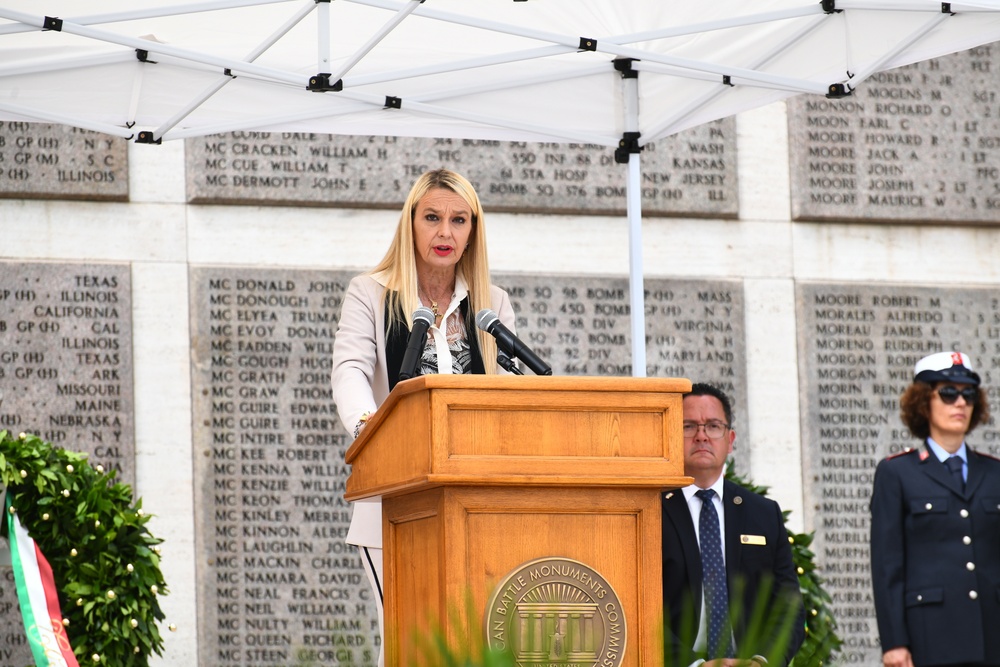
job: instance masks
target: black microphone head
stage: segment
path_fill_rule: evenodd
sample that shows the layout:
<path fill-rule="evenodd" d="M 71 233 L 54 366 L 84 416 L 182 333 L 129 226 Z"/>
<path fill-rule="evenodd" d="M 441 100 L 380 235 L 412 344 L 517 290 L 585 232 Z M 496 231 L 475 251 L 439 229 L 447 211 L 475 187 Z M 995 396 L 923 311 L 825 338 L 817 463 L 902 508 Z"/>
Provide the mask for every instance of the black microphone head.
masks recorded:
<path fill-rule="evenodd" d="M 476 316 L 476 323 L 479 329 L 488 332 L 493 323 L 499 319 L 497 314 L 492 309 L 481 309 Z"/>
<path fill-rule="evenodd" d="M 412 315 L 412 320 L 414 323 L 419 320 L 425 321 L 430 325 L 434 325 L 435 317 L 433 311 L 429 308 L 425 306 L 421 306 L 415 310 Z"/>

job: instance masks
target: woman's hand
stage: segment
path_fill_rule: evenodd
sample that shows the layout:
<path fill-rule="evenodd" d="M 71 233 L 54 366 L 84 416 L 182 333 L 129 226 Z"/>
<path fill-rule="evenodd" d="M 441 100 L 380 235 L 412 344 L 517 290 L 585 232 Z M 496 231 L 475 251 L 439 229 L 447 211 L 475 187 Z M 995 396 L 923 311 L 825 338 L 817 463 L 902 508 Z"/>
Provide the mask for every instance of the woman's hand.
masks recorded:
<path fill-rule="evenodd" d="M 357 439 L 371 417 L 374 413 L 370 411 L 363 413 L 355 427 L 354 432 L 354 438 Z"/>

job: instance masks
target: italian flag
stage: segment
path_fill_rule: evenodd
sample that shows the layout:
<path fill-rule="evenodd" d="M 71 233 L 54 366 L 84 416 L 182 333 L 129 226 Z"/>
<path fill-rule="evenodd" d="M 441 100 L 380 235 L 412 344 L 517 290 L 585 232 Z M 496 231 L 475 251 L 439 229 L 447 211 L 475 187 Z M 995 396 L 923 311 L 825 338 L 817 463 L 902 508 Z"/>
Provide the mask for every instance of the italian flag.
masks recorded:
<path fill-rule="evenodd" d="M 9 511 L 10 501 L 9 495 L 5 504 L 12 562 L 18 599 L 28 640 L 37 667 L 79 667 L 63 625 L 56 587 L 51 567 L 15 514 Z"/>

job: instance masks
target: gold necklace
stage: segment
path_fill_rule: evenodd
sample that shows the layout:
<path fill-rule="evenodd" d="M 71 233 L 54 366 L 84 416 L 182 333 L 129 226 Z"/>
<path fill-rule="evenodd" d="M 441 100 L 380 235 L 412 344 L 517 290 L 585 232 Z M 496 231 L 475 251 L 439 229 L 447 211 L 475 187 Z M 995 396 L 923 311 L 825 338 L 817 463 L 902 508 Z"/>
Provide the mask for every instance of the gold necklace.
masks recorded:
<path fill-rule="evenodd" d="M 427 296 L 425 292 L 418 288 L 418 296 L 425 300 L 430 302 L 432 311 L 435 318 L 435 324 L 437 324 L 437 321 L 441 319 L 441 314 L 439 310 L 437 301 L 434 300 Z"/>

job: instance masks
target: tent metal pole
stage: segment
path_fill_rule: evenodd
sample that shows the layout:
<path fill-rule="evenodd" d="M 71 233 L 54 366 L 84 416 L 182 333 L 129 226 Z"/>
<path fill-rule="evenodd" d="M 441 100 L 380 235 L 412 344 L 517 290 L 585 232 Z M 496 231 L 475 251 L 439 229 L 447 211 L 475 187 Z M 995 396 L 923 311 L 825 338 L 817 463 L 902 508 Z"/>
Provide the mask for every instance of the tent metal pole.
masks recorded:
<path fill-rule="evenodd" d="M 411 95 L 405 99 L 427 103 L 442 99 L 447 99 L 455 97 L 461 94 L 475 94 L 507 90 L 522 85 L 534 85 L 550 83 L 556 81 L 564 81 L 591 76 L 607 75 L 607 63 L 601 63 L 585 68 L 574 68 L 571 73 L 547 73 L 542 75 L 513 78 L 509 77 L 490 81 L 485 81 L 478 85 L 467 85 L 436 89 L 425 94 Z"/>
<path fill-rule="evenodd" d="M 956 12 L 962 12 L 967 13 L 978 12 L 995 13 L 1000 10 L 995 4 L 982 3 L 978 2 L 959 2 L 952 4 L 952 10 Z"/>
<path fill-rule="evenodd" d="M 566 141 L 613 146 L 618 145 L 620 137 L 577 131 L 568 127 L 557 128 L 510 119 L 454 110 L 413 101 L 409 97 L 402 100 L 403 109 L 435 117 L 469 122 L 473 124 L 528 132 L 537 136 L 537 141 Z M 384 106 L 385 98 L 377 95 L 345 90 L 330 99 L 338 105 L 327 108 L 311 108 L 304 111 L 270 116 L 254 117 L 242 123 L 228 123 L 198 128 L 190 133 L 184 130 L 173 132 L 166 139 L 177 139 L 242 129 L 255 129 L 269 125 L 277 125 L 361 112 Z"/>
<path fill-rule="evenodd" d="M 774 75 L 749 69 L 680 57 L 652 53 L 639 49 L 614 45 L 602 48 L 599 41 L 597 51 L 640 60 L 645 64 L 654 63 L 695 71 L 715 74 L 720 77 L 725 76 L 765 87 L 771 87 L 796 92 L 824 94 L 827 92 L 827 84 L 803 79 Z"/>
<path fill-rule="evenodd" d="M 664 28 L 625 35 L 617 35 L 610 39 L 619 44 L 625 44 L 690 35 L 696 35 L 706 32 L 725 29 L 744 27 L 753 25 L 814 15 L 821 14 L 823 10 L 818 2 L 811 2 L 798 7 L 756 14 L 746 15 L 708 22 L 689 24 L 682 26 Z M 837 2 L 839 7 L 842 0 Z"/>
<path fill-rule="evenodd" d="M 941 13 L 936 15 L 922 27 L 907 37 L 876 61 L 870 64 L 866 70 L 854 73 L 858 82 L 864 81 L 869 76 L 883 67 L 893 58 L 917 42 L 935 28 L 942 22 L 948 19 L 949 15 Z"/>
<path fill-rule="evenodd" d="M 726 18 L 715 21 L 666 28 L 629 35 L 609 36 L 603 37 L 599 42 L 621 44 L 696 34 L 703 32 L 743 27 L 770 22 L 797 18 L 823 12 L 820 3 L 804 0 L 802 5 L 784 9 Z M 419 8 L 418 15 L 424 17 L 472 27 L 574 47 L 578 46 L 579 35 L 561 34 L 529 28 L 523 25 L 513 25 L 451 12 L 435 10 L 432 5 Z M 344 0 L 356 4 L 393 11 L 397 10 L 399 5 L 393 0 Z"/>
<path fill-rule="evenodd" d="M 629 158 L 628 166 L 627 207 L 629 223 L 630 287 L 630 302 L 632 342 L 632 377 L 646 377 L 646 338 L 645 334 L 644 287 L 642 249 L 641 180 L 641 158 L 639 153 L 632 153 Z"/>
<path fill-rule="evenodd" d="M 578 50 L 562 46 L 549 46 L 530 50 L 506 53 L 501 55 L 454 61 L 448 63 L 388 72 L 347 77 L 343 80 L 345 87 L 359 86 L 451 72 L 475 68 L 506 64 L 528 60 L 532 60 L 572 53 Z M 602 61 L 593 65 L 593 70 L 607 73 L 607 61 Z M 556 75 L 550 75 L 550 79 L 564 80 L 567 76 L 564 72 Z M 572 75 L 579 76 L 578 71 L 574 69 Z"/>
<path fill-rule="evenodd" d="M 629 155 L 627 166 L 627 213 L 629 228 L 629 289 L 631 324 L 632 377 L 646 377 L 646 349 L 642 244 L 641 177 L 641 160 L 639 152 L 634 152 Z M 626 132 L 638 132 L 639 124 L 638 77 L 624 77 L 623 81 L 625 125 Z"/>
<path fill-rule="evenodd" d="M 22 62 L 7 64 L 0 66 L 0 78 L 23 75 L 38 74 L 53 72 L 62 72 L 74 69 L 81 69 L 96 66 L 117 64 L 129 62 L 136 62 L 136 54 L 132 51 L 120 52 L 68 59 L 47 59 L 43 61 Z"/>
<path fill-rule="evenodd" d="M 798 85 L 788 84 L 779 84 L 762 81 L 759 77 L 745 78 L 739 75 L 730 75 L 727 83 L 733 86 L 742 86 L 770 90 L 781 91 L 791 94 L 812 94 L 817 95 L 826 94 L 827 87 L 810 86 L 808 89 Z M 720 83 L 723 79 L 717 75 L 712 75 L 694 70 L 679 69 L 675 66 L 666 66 L 651 62 L 646 62 L 636 67 L 642 71 L 653 74 L 661 74 L 696 81 L 704 81 L 712 83 Z M 835 82 L 848 81 L 846 75 L 842 80 Z"/>
<path fill-rule="evenodd" d="M 889 11 L 914 12 L 924 11 L 930 13 L 936 13 L 941 12 L 940 4 L 932 3 L 914 2 L 910 3 L 902 2 L 892 2 L 861 0 L 837 0 L 836 5 L 837 9 L 852 10 Z M 990 4 L 971 2 L 957 2 L 952 4 L 951 11 L 958 13 L 973 11 L 983 11 L 993 13 L 1000 11 L 1000 7 L 995 4 Z"/>
<path fill-rule="evenodd" d="M 39 121 L 76 127 L 128 139 L 132 137 L 136 132 L 132 129 L 114 125 L 110 125 L 96 122 L 88 122 L 59 114 L 50 113 L 0 101 L 0 111 L 11 113 L 21 117 L 27 122 L 35 122 Z"/>
<path fill-rule="evenodd" d="M 680 108 L 676 114 L 653 127 L 649 132 L 650 136 L 657 137 L 672 134 L 678 131 L 678 125 L 685 121 L 689 116 L 729 90 L 729 86 L 721 84 L 713 90 L 694 99 Z M 825 16 L 819 16 L 783 41 L 773 46 L 769 51 L 749 64 L 754 69 L 764 66 L 775 57 L 820 27 L 823 23 Z M 636 63 L 636 68 L 643 72 L 643 63 Z"/>
<path fill-rule="evenodd" d="M 316 4 L 317 10 L 317 63 L 317 72 L 326 72 L 330 70 L 331 56 L 331 37 L 330 2 L 322 2 Z"/>
<path fill-rule="evenodd" d="M 175 140 L 200 137 L 215 134 L 233 131 L 254 131 L 269 127 L 287 125 L 311 120 L 320 117 L 330 117 L 364 112 L 370 109 L 370 105 L 358 103 L 354 105 L 347 105 L 336 113 L 322 112 L 312 109 L 308 111 L 262 117 L 254 117 L 239 121 L 228 121 L 215 124 L 167 131 L 163 136 L 163 140 Z"/>
<path fill-rule="evenodd" d="M 419 10 L 417 14 L 422 17 L 499 33 L 529 38 L 575 48 L 579 46 L 580 35 L 574 35 L 555 33 L 535 29 L 520 25 L 513 25 L 456 13 L 426 8 L 418 4 Z M 394 11 L 398 10 L 399 4 L 391 0 L 344 0 L 351 3 Z"/>
<path fill-rule="evenodd" d="M 231 76 L 223 75 L 208 86 L 198 95 L 176 113 L 154 130 L 153 139 L 158 140 L 211 97 L 233 80 Z M 246 61 L 251 62 L 255 60 L 283 37 L 313 10 L 313 7 L 322 8 L 327 3 L 319 3 L 314 5 L 305 4 L 287 21 L 247 55 Z"/>
<path fill-rule="evenodd" d="M 387 36 L 394 30 L 411 14 L 421 5 L 417 2 L 411 0 L 401 9 L 349 58 L 339 71 L 330 77 L 330 81 L 336 81 L 341 79 Z"/>
<path fill-rule="evenodd" d="M 670 57 L 618 44 L 622 38 L 615 36 L 597 41 L 596 52 L 675 66 L 680 68 L 736 77 L 752 82 L 758 82 L 789 91 L 822 94 L 826 92 L 828 84 L 766 74 L 746 69 L 734 68 L 686 58 Z M 420 8 L 416 13 L 421 16 L 523 37 L 546 41 L 574 49 L 578 49 L 580 36 L 566 35 L 483 20 L 475 20 L 470 17 Z M 393 10 L 398 9 L 398 5 L 388 0 L 346 0 L 358 4 Z M 817 13 L 819 6 L 817 2 L 815 7 L 793 9 L 785 18 Z M 751 23 L 757 22 L 751 17 L 743 17 Z M 719 27 L 732 27 L 721 22 Z M 770 12 L 766 18 L 774 20 Z"/>
<path fill-rule="evenodd" d="M 135 64 L 136 72 L 133 81 L 132 94 L 127 115 L 126 127 L 131 127 L 135 125 L 135 120 L 138 110 L 139 103 L 142 91 L 142 86 L 145 70 L 143 63 L 137 61 Z"/>
<path fill-rule="evenodd" d="M 222 76 L 208 86 L 197 96 L 153 131 L 153 139 L 155 140 L 163 138 L 165 134 L 178 124 L 185 118 L 197 109 L 208 99 L 220 90 L 232 80 L 230 76 Z"/>
<path fill-rule="evenodd" d="M 75 17 L 71 17 L 66 20 L 85 25 L 109 23 L 147 19 L 232 9 L 243 9 L 249 7 L 297 2 L 301 0 L 218 0 L 214 1 L 194 3 L 181 5 L 174 5 L 151 7 L 119 12 Z"/>
<path fill-rule="evenodd" d="M 264 127 L 285 126 L 318 118 L 328 118 L 370 111 L 374 107 L 383 108 L 384 98 L 369 94 L 363 94 L 344 90 L 331 99 L 337 104 L 326 108 L 313 107 L 303 111 L 250 118 L 243 121 L 229 121 L 222 123 L 170 131 L 162 135 L 164 140 L 182 139 L 238 130 L 256 130 Z M 520 133 L 528 132 L 538 138 L 521 140 L 553 141 L 564 141 L 613 146 L 618 146 L 620 137 L 575 131 L 570 128 L 557 128 L 522 122 L 516 120 L 458 111 L 411 101 L 407 97 L 403 101 L 403 109 L 435 117 L 469 122 L 476 125 L 514 130 Z M 484 134 L 473 132 L 467 138 L 490 138 Z M 378 131 L 358 130 L 352 134 L 372 134 Z M 408 136 L 433 136 L 426 134 L 416 134 Z"/>
<path fill-rule="evenodd" d="M 163 54 L 183 60 L 230 70 L 234 73 L 250 75 L 303 88 L 306 88 L 309 76 L 251 64 L 243 61 L 217 57 L 209 54 L 176 47 L 142 38 L 130 38 L 99 29 L 94 29 L 64 21 L 62 32 L 135 49 L 145 50 L 152 54 Z M 0 18 L 16 21 L 36 26 L 39 30 L 44 27 L 43 17 L 10 10 L 0 7 Z"/>
<path fill-rule="evenodd" d="M 510 118 L 497 117 L 471 112 L 467 112 L 416 102 L 404 97 L 403 108 L 438 117 L 469 121 L 474 123 L 519 130 L 535 133 L 540 137 L 555 137 L 568 141 L 600 144 L 610 146 L 617 145 L 620 138 L 609 135 L 600 135 L 592 132 L 580 131 L 570 127 L 555 128 L 539 124 L 523 122 Z M 363 98 L 359 96 L 352 98 L 359 101 L 366 99 L 374 101 L 377 99 L 380 106 L 384 103 L 384 98 L 369 94 Z M 349 90 L 338 93 L 338 97 L 351 97 Z"/>
<path fill-rule="evenodd" d="M 231 9 L 240 9 L 260 5 L 288 2 L 294 2 L 299 0 L 224 0 L 220 2 L 203 3 L 171 6 L 83 16 L 66 18 L 68 21 L 82 25 L 93 25 L 159 18 L 203 12 Z M 0 26 L 0 35 L 13 34 L 28 32 L 37 32 L 37 27 L 25 23 Z"/>
<path fill-rule="evenodd" d="M 318 3 L 316 4 L 304 4 L 291 15 L 289 19 L 264 40 L 245 57 L 246 62 L 252 62 L 262 55 L 302 21 L 307 16 L 312 12 L 314 8 L 322 14 L 324 8 L 328 8 L 327 3 Z M 329 47 L 327 42 L 327 58 L 329 58 Z M 330 26 L 327 20 L 327 28 Z"/>

